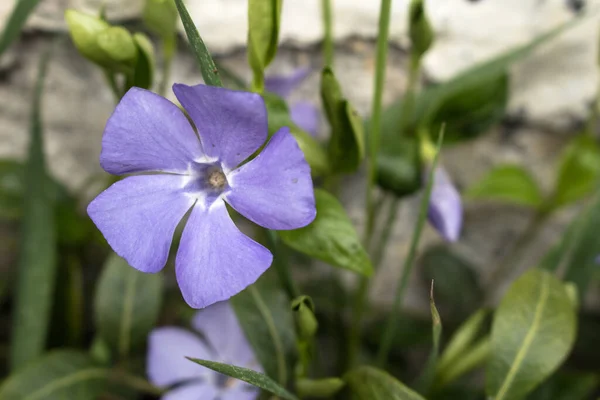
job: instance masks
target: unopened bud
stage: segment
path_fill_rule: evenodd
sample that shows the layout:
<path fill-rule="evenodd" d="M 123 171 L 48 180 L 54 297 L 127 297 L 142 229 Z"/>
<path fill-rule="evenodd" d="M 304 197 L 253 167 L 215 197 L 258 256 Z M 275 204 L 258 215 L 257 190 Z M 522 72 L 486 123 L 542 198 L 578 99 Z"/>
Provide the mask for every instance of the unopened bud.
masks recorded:
<path fill-rule="evenodd" d="M 292 301 L 292 308 L 294 315 L 298 335 L 299 339 L 304 340 L 312 338 L 315 334 L 318 328 L 318 323 L 314 314 L 314 304 L 312 300 L 309 296 L 300 296 Z"/>
<path fill-rule="evenodd" d="M 98 46 L 106 53 L 116 69 L 124 69 L 134 67 L 137 57 L 137 49 L 132 36 L 124 27 L 110 27 L 99 34 L 97 40 Z"/>
<path fill-rule="evenodd" d="M 77 49 L 83 56 L 96 63 L 103 66 L 107 66 L 111 63 L 108 55 L 101 49 L 97 42 L 98 35 L 111 26 L 98 17 L 72 10 L 65 11 L 65 18 L 68 25 L 70 35 Z"/>
<path fill-rule="evenodd" d="M 409 34 L 412 45 L 412 50 L 413 54 L 419 57 L 423 56 L 431 46 L 434 40 L 434 34 L 426 14 L 424 4 L 424 0 L 412 0 L 409 9 Z"/>
<path fill-rule="evenodd" d="M 143 21 L 150 30 L 162 38 L 171 38 L 176 32 L 178 18 L 178 14 L 176 6 L 173 0 L 146 0 L 143 12 Z"/>

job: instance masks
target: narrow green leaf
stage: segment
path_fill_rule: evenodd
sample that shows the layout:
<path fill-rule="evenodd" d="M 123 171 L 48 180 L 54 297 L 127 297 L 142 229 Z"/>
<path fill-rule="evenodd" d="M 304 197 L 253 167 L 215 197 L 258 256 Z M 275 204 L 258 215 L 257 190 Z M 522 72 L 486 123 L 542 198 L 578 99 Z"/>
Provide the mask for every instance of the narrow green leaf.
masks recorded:
<path fill-rule="evenodd" d="M 480 200 L 493 200 L 535 208 L 541 207 L 543 200 L 543 196 L 540 189 L 535 180 L 523 167 L 515 165 L 502 165 L 494 168 L 478 182 L 469 189 L 466 194 L 469 198 Z"/>
<path fill-rule="evenodd" d="M 274 381 L 268 376 L 253 370 L 232 365 L 220 363 L 212 361 L 192 358 L 187 358 L 191 361 L 220 373 L 243 381 L 267 391 L 287 400 L 297 400 L 299 399 Z"/>
<path fill-rule="evenodd" d="M 19 0 L 14 3 L 15 5 L 2 33 L 0 37 L 0 57 L 8 47 L 18 38 L 25 23 L 30 14 L 34 11 L 40 0 Z"/>
<path fill-rule="evenodd" d="M 354 172 L 359 166 L 364 156 L 365 150 L 363 124 L 360 118 L 352 106 L 344 97 L 339 84 L 334 74 L 333 70 L 329 67 L 325 67 L 322 72 L 321 79 L 321 97 L 327 118 L 331 127 L 331 137 L 329 143 L 329 158 L 333 172 L 344 173 Z"/>
<path fill-rule="evenodd" d="M 432 336 L 433 340 L 432 347 L 427 363 L 424 370 L 419 379 L 417 386 L 420 393 L 426 395 L 430 392 L 433 383 L 438 362 L 441 336 L 442 332 L 442 323 L 441 318 L 435 304 L 434 297 L 434 282 L 432 279 L 430 293 L 430 308 L 432 319 Z"/>
<path fill-rule="evenodd" d="M 48 354 L 10 376 L 0 387 L 0 399 L 5 400 L 61 400 L 66 399 L 89 400 L 96 400 L 102 391 L 110 370 L 96 366 L 90 357 L 85 354 L 72 350 L 60 350 Z"/>
<path fill-rule="evenodd" d="M 23 164 L 17 161 L 9 160 L 0 160 L 0 218 L 5 219 L 18 219 L 22 214 L 23 202 L 25 187 L 25 168 Z"/>
<path fill-rule="evenodd" d="M 184 27 L 190 45 L 197 60 L 205 83 L 212 86 L 223 86 L 219 75 L 218 70 L 208 50 L 200 36 L 182 0 L 175 0 L 176 6 Z"/>
<path fill-rule="evenodd" d="M 444 388 L 444 392 L 449 384 L 455 381 L 467 373 L 472 371 L 477 368 L 485 365 L 489 359 L 491 346 L 489 337 L 484 337 L 472 345 L 466 348 L 462 356 L 456 359 L 454 363 L 450 365 L 444 370 L 443 374 L 436 376 L 436 381 L 435 383 L 437 388 Z"/>
<path fill-rule="evenodd" d="M 140 87 L 146 89 L 151 89 L 153 84 L 155 59 L 153 44 L 149 41 L 148 37 L 141 33 L 135 33 L 133 36 L 134 41 L 138 51 L 138 55 L 134 71 L 134 86 Z"/>
<path fill-rule="evenodd" d="M 346 381 L 351 392 L 351 399 L 356 400 L 425 400 L 424 398 L 384 371 L 372 367 L 365 366 L 354 369 L 344 376 L 344 380 Z"/>
<path fill-rule="evenodd" d="M 43 130 L 41 116 L 43 87 L 51 49 L 41 57 L 35 92 L 33 97 L 30 124 L 30 144 L 25 176 L 26 195 L 23 200 L 24 217 L 22 221 L 17 283 L 13 315 L 10 361 L 12 369 L 17 369 L 37 357 L 43 352 L 46 342 L 53 299 L 56 270 L 56 244 L 53 200 L 45 164 L 43 145 Z"/>
<path fill-rule="evenodd" d="M 299 229 L 279 232 L 281 239 L 289 246 L 298 251 L 338 267 L 350 270 L 369 277 L 372 273 L 373 268 L 368 255 L 362 245 L 358 235 L 343 207 L 335 197 L 323 190 L 316 189 L 315 194 L 317 213 L 315 220 L 309 226 Z"/>
<path fill-rule="evenodd" d="M 274 271 L 267 271 L 256 283 L 234 297 L 230 301 L 235 311 L 241 326 L 258 359 L 266 374 L 277 381 L 284 387 L 289 377 L 288 372 L 292 363 L 292 357 L 294 353 L 296 341 L 293 318 L 288 299 L 285 293 L 278 285 L 278 281 Z"/>
<path fill-rule="evenodd" d="M 589 286 L 598 270 L 597 258 L 600 253 L 600 235 L 598 235 L 598 226 L 600 226 L 600 193 L 597 193 L 591 203 L 585 208 L 580 213 L 570 224 L 566 231 L 561 237 L 559 243 L 551 249 L 541 262 L 540 267 L 550 271 L 556 271 L 563 274 L 565 280 L 576 284 L 580 302 L 586 297 Z"/>
<path fill-rule="evenodd" d="M 273 59 L 277 51 L 282 5 L 282 0 L 248 0 L 248 60 L 254 74 L 253 79 L 253 89 L 261 94 L 264 88 L 264 71 Z"/>
<path fill-rule="evenodd" d="M 134 348 L 138 348 L 143 345 L 149 332 L 156 322 L 162 302 L 162 292 L 163 282 L 160 274 L 146 274 L 136 270 L 128 265 L 127 262 L 113 253 L 109 257 L 104 266 L 97 288 L 95 300 L 95 319 L 99 334 L 111 347 L 115 353 L 122 357 L 127 356 Z"/>
<path fill-rule="evenodd" d="M 486 393 L 495 400 L 518 400 L 524 397 L 559 367 L 569 353 L 575 340 L 576 314 L 563 284 L 547 271 L 535 269 L 526 273 L 514 282 L 501 302 L 494 316 L 491 338 L 491 354 L 487 370 Z"/>
<path fill-rule="evenodd" d="M 587 135 L 579 135 L 570 143 L 562 154 L 557 177 L 556 185 L 552 199 L 552 204 L 556 207 L 562 206 L 579 200 L 591 194 L 597 186 L 600 175 L 600 148 L 597 143 L 595 138 Z"/>

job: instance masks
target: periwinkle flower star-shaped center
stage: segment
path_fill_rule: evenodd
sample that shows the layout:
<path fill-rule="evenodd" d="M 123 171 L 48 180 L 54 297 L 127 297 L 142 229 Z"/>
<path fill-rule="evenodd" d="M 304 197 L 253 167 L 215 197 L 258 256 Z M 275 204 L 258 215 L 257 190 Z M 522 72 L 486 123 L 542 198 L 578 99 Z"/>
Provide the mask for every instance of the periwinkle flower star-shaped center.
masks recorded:
<path fill-rule="evenodd" d="M 267 249 L 239 231 L 229 216 L 225 203 L 253 222 L 268 229 L 279 230 L 297 229 L 307 225 L 315 218 L 316 210 L 310 169 L 296 141 L 287 128 L 283 128 L 274 134 L 266 144 L 268 128 L 266 108 L 262 97 L 257 94 L 202 85 L 190 86 L 174 84 L 174 93 L 194 124 L 195 129 L 178 107 L 166 99 L 146 90 L 133 88 L 126 93 L 107 122 L 102 142 L 101 165 L 107 172 L 117 175 L 143 173 L 118 181 L 90 203 L 88 213 L 115 252 L 137 270 L 155 274 L 165 266 L 176 227 L 189 211 L 189 216 L 183 231 L 175 262 L 177 280 L 186 303 L 195 308 L 202 308 L 231 297 L 253 283 L 271 265 L 272 255 Z M 263 149 L 256 157 L 247 161 L 263 145 Z"/>

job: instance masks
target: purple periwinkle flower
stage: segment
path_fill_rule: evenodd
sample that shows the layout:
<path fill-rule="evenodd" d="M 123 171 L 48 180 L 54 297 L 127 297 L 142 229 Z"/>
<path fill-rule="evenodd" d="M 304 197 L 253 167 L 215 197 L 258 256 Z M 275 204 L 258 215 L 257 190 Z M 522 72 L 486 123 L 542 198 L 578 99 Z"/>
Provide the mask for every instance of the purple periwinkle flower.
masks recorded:
<path fill-rule="evenodd" d="M 203 335 L 204 341 L 195 333 L 179 327 L 172 326 L 156 328 L 150 333 L 148 343 L 147 374 L 150 382 L 159 387 L 177 386 L 165 394 L 160 400 L 253 400 L 258 397 L 259 389 L 244 382 L 223 375 L 194 363 L 185 357 L 210 360 L 262 371 L 231 307 L 228 302 L 220 302 L 198 312 L 192 320 L 192 328 Z"/>
<path fill-rule="evenodd" d="M 434 180 L 430 200 L 428 212 L 428 218 L 430 223 L 447 241 L 454 242 L 458 240 L 462 228 L 463 210 L 460 194 L 453 184 L 447 172 L 442 167 L 437 167 L 434 172 Z"/>
<path fill-rule="evenodd" d="M 102 141 L 101 165 L 107 172 L 117 175 L 140 173 L 145 174 L 125 178 L 111 186 L 89 204 L 88 213 L 115 252 L 135 268 L 145 273 L 156 273 L 164 267 L 176 227 L 190 209 L 189 218 L 183 231 L 175 262 L 177 280 L 185 300 L 191 307 L 200 308 L 230 298 L 254 282 L 272 263 L 272 255 L 267 249 L 239 231 L 228 214 L 225 202 L 250 220 L 268 229 L 289 230 L 306 226 L 315 218 L 316 212 L 310 169 L 295 139 L 285 127 L 276 132 L 259 155 L 243 165 L 239 166 L 267 140 L 267 113 L 262 97 L 256 94 L 203 85 L 191 86 L 174 84 L 173 91 L 195 125 L 198 135 L 178 107 L 166 99 L 146 90 L 133 88 L 126 93 L 107 122 Z"/>
<path fill-rule="evenodd" d="M 311 68 L 299 68 L 291 74 L 287 76 L 277 75 L 270 75 L 265 78 L 265 89 L 270 92 L 277 94 L 283 98 L 287 99 L 296 88 L 310 75 Z M 318 109 L 312 103 L 303 101 L 298 101 L 290 105 L 290 117 L 295 124 L 315 137 L 318 131 L 320 116 Z"/>

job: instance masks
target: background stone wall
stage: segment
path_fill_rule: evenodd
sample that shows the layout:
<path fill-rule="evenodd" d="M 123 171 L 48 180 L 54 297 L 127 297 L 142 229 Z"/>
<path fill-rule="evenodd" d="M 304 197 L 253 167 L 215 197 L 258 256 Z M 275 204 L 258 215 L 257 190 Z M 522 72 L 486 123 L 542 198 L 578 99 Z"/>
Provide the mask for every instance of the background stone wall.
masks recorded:
<path fill-rule="evenodd" d="M 443 161 L 459 188 L 464 189 L 478 179 L 492 166 L 501 162 L 524 163 L 547 189 L 550 185 L 557 154 L 585 117 L 598 85 L 597 58 L 599 17 L 590 17 L 575 28 L 562 35 L 513 68 L 509 113 L 523 115 L 525 123 L 515 128 L 497 127 L 480 139 L 444 150 Z M 583 0 L 428 0 L 427 7 L 437 34 L 437 42 L 424 62 L 424 78 L 432 80 L 446 79 L 477 62 L 522 43 L 573 17 Z M 99 172 L 98 157 L 103 126 L 115 104 L 100 72 L 77 54 L 69 41 L 60 45 L 53 57 L 44 102 L 46 149 L 52 173 L 72 190 L 76 190 L 91 176 Z M 26 150 L 29 106 L 38 59 L 54 33 L 66 31 L 62 13 L 68 7 L 95 12 L 101 0 L 43 0 L 27 25 L 26 34 L 0 59 L 0 157 L 22 158 Z M 369 114 L 373 87 L 374 47 L 379 1 L 334 0 L 337 75 L 347 96 L 364 116 Z M 319 0 L 284 0 L 282 46 L 270 71 L 283 74 L 301 65 L 314 66 L 314 72 L 293 97 L 319 102 L 319 71 L 321 60 L 318 44 L 322 35 Z M 246 35 L 246 0 L 187 0 L 188 7 L 208 46 L 226 66 L 249 79 L 244 46 Z M 497 260 L 527 223 L 528 214 L 517 208 L 467 204 L 463 237 L 456 249 L 483 269 Z M 384 302 L 391 296 L 416 216 L 417 196 L 402 207 L 384 267 L 373 288 L 373 293 Z M 404 87 L 407 0 L 394 0 L 391 33 L 392 48 L 389 57 L 385 99 L 387 103 L 401 94 Z M 521 268 L 531 265 L 557 239 L 575 210 L 567 210 L 548 223 L 543 234 L 522 262 Z M 345 180 L 343 192 L 348 210 L 358 225 L 362 225 L 363 181 L 356 177 Z M 194 61 L 182 42 L 173 68 L 172 81 L 194 83 L 201 79 Z M 139 17 L 142 0 L 105 0 L 109 18 L 119 22 Z M 408 304 L 418 308 L 426 303 L 415 281 Z M 0 1 L 0 30 L 16 1 Z M 427 229 L 424 242 L 440 241 L 434 231 Z M 600 0 L 586 3 L 591 10 L 600 5 Z"/>

